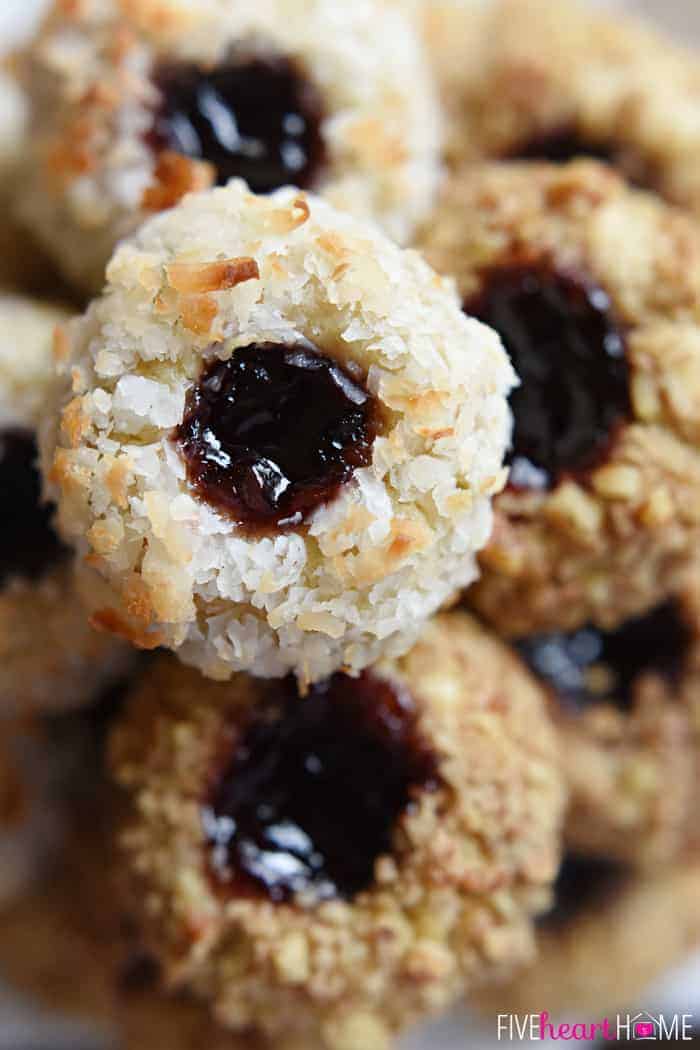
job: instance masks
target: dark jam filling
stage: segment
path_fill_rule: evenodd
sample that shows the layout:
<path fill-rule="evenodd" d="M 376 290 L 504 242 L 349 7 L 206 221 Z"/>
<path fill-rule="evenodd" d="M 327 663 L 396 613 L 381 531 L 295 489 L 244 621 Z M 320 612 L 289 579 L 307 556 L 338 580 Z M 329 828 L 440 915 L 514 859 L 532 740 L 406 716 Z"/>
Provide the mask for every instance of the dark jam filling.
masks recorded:
<path fill-rule="evenodd" d="M 603 859 L 568 854 L 564 859 L 554 889 L 554 903 L 552 909 L 540 918 L 540 926 L 549 929 L 560 928 L 574 921 L 580 916 L 608 905 L 624 887 L 629 877 L 628 869 L 619 863 Z"/>
<path fill-rule="evenodd" d="M 520 145 L 507 156 L 512 160 L 529 160 L 564 164 L 579 158 L 588 158 L 600 161 L 616 168 L 633 185 L 641 189 L 656 190 L 658 183 L 651 166 L 635 149 L 619 143 L 589 139 L 574 126 L 565 126 L 533 137 Z"/>
<path fill-rule="evenodd" d="M 41 483 L 36 465 L 37 449 L 32 435 L 20 429 L 0 430 L 0 498 L 2 506 L 2 515 L 0 523 L 0 583 L 15 575 L 33 579 L 59 560 L 64 550 L 50 525 L 51 509 L 41 503 Z"/>
<path fill-rule="evenodd" d="M 565 475 L 590 469 L 604 455 L 620 422 L 628 416 L 630 408 L 624 339 L 612 316 L 610 300 L 604 291 L 575 276 L 555 270 L 545 263 L 502 266 L 483 274 L 483 290 L 464 306 L 466 312 L 489 324 L 500 334 L 522 383 L 510 397 L 515 421 L 511 459 L 510 486 L 517 489 L 551 489 Z"/>
<path fill-rule="evenodd" d="M 357 468 L 369 465 L 377 424 L 374 401 L 361 383 L 306 341 L 290 346 L 258 344 L 236 351 L 229 361 L 212 363 L 189 396 L 184 419 L 175 436 L 186 462 L 189 481 L 199 496 L 243 526 L 258 530 L 282 529 L 297 526 L 317 508 L 333 499 Z"/>
<path fill-rule="evenodd" d="M 302 699 L 293 678 L 269 686 L 269 697 L 238 742 L 233 759 L 217 781 L 202 815 L 210 849 L 210 867 L 217 884 L 238 893 L 265 893 L 275 902 L 287 901 L 305 891 L 315 899 L 350 898 L 373 885 L 376 859 L 392 852 L 396 825 L 420 791 L 437 789 L 437 761 L 418 734 L 413 700 L 405 689 L 366 672 L 357 680 L 339 673 L 315 687 Z"/>
<path fill-rule="evenodd" d="M 635 685 L 643 674 L 652 673 L 662 676 L 673 686 L 677 686 L 682 675 L 693 634 L 682 618 L 677 603 L 672 601 L 657 607 L 645 616 L 628 620 L 617 631 L 605 632 L 590 625 L 572 633 L 554 633 L 527 638 L 515 643 L 518 651 L 536 675 L 550 686 L 562 702 L 576 710 L 582 710 L 593 704 L 612 701 L 623 710 L 629 710 L 633 700 Z"/>
<path fill-rule="evenodd" d="M 149 138 L 154 149 L 167 149 L 211 163 L 216 168 L 218 184 L 223 185 L 232 177 L 244 178 L 253 192 L 266 193 L 288 184 L 306 188 L 314 186 L 324 162 L 324 148 L 321 132 L 323 109 L 318 91 L 299 66 L 285 57 L 270 55 L 232 56 L 227 64 L 208 70 L 192 65 L 165 65 L 156 70 L 154 81 L 162 97 Z"/>

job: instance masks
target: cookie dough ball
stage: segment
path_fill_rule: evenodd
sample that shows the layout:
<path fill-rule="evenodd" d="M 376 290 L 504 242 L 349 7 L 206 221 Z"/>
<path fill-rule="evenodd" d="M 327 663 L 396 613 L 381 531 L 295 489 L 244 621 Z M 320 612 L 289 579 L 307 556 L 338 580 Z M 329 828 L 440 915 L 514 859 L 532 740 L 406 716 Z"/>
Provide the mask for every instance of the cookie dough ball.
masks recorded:
<path fill-rule="evenodd" d="M 516 649 L 550 694 L 552 714 L 561 736 L 570 796 L 566 835 L 571 847 L 582 853 L 592 853 L 638 865 L 667 863 L 682 854 L 694 839 L 700 840 L 697 800 L 700 795 L 700 735 L 693 737 L 692 716 L 700 691 L 700 589 L 687 587 L 670 600 L 608 632 L 589 624 L 572 632 L 549 633 L 519 640 Z"/>
<path fill-rule="evenodd" d="M 114 256 L 105 295 L 65 332 L 61 404 L 44 437 L 44 461 L 59 507 L 59 526 L 103 588 L 91 583 L 97 621 L 145 647 L 168 646 L 211 677 L 224 678 L 241 669 L 269 678 L 295 671 L 308 682 L 342 668 L 357 672 L 384 652 L 406 651 L 425 619 L 476 572 L 473 553 L 485 544 L 491 528 L 490 496 L 503 484 L 502 458 L 511 427 L 506 397 L 514 376 L 498 340 L 490 330 L 463 316 L 450 282 L 441 281 L 415 253 L 403 252 L 369 227 L 291 189 L 256 198 L 240 182 L 188 198 L 176 209 L 152 220 Z"/>
<path fill-rule="evenodd" d="M 300 697 L 293 678 L 270 684 L 240 674 L 227 684 L 208 683 L 165 658 L 133 696 L 111 742 L 111 765 L 130 802 L 121 844 L 131 873 L 133 906 L 141 909 L 145 941 L 162 961 L 167 979 L 211 1000 L 218 1019 L 232 1029 L 259 1028 L 274 1040 L 280 1032 L 311 1037 L 320 1031 L 328 1048 L 385 1049 L 393 1032 L 447 1005 L 466 988 L 506 973 L 531 952 L 531 917 L 543 904 L 556 864 L 563 797 L 553 736 L 539 692 L 510 651 L 461 613 L 433 620 L 412 652 L 398 662 L 385 662 L 355 679 L 338 673 Z"/>
<path fill-rule="evenodd" d="M 32 144 L 20 213 L 76 283 L 93 291 L 103 286 L 105 265 L 117 241 L 154 212 L 174 205 L 188 191 L 242 177 L 254 192 L 264 193 L 288 185 L 317 190 L 342 209 L 378 221 L 391 236 L 405 242 L 430 207 L 439 176 L 440 111 L 417 32 L 397 6 L 374 0 L 340 4 L 333 0 L 272 0 L 231 4 L 169 0 L 145 3 L 92 2 L 76 4 L 57 3 L 29 52 L 27 79 L 33 98 Z"/>
<path fill-rule="evenodd" d="M 557 883 L 551 910 L 540 919 L 538 934 L 538 955 L 535 963 L 507 985 L 487 990 L 475 1004 L 496 1014 L 548 1011 L 550 1019 L 562 1016 L 591 1016 L 597 1018 L 638 1005 L 648 987 L 672 967 L 678 965 L 700 945 L 700 863 L 697 858 L 686 860 L 651 874 L 642 875 L 622 865 L 572 854 L 565 858 Z M 610 1022 L 614 1038 L 615 1021 Z"/>
<path fill-rule="evenodd" d="M 696 117 L 700 93 L 700 78 L 696 54 L 684 51 L 661 34 L 630 17 L 602 12 L 592 5 L 561 0 L 496 0 L 476 18 L 465 8 L 460 16 L 453 11 L 447 42 L 434 47 L 434 64 L 456 70 L 447 89 L 448 153 L 453 164 L 493 157 L 562 163 L 584 155 L 607 161 L 634 183 L 659 193 L 672 202 L 700 211 L 700 125 Z M 459 52 L 460 40 L 466 57 L 461 73 L 451 57 Z"/>
<path fill-rule="evenodd" d="M 51 350 L 54 327 L 67 317 L 63 310 L 14 295 L 0 293 L 0 498 L 4 510 L 0 532 L 0 716 L 30 711 L 59 709 L 84 704 L 129 667 L 134 657 L 128 648 L 111 637 L 97 634 L 88 625 L 67 556 L 51 526 L 51 510 L 41 504 L 35 433 L 39 419 L 45 414 L 52 377 Z"/>
<path fill-rule="evenodd" d="M 576 628 L 590 620 L 608 628 L 665 600 L 697 544 L 700 507 L 700 238 L 694 221 L 649 195 L 630 190 L 611 170 L 588 161 L 562 167 L 496 164 L 464 171 L 452 181 L 424 241 L 429 260 L 442 272 L 456 274 L 465 310 L 490 323 L 501 335 L 522 383 L 511 399 L 515 421 L 509 486 L 496 502 L 494 532 L 482 559 L 483 577 L 470 596 L 476 608 L 503 633 L 517 636 Z"/>

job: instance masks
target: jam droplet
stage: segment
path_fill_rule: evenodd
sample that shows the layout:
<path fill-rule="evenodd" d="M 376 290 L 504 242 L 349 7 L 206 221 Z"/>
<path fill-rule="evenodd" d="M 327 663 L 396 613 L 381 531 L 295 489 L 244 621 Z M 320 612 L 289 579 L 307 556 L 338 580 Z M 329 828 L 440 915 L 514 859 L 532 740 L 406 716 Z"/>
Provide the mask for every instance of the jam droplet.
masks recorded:
<path fill-rule="evenodd" d="M 209 162 L 216 167 L 218 185 L 223 185 L 234 176 L 244 178 L 253 192 L 266 193 L 289 184 L 308 189 L 315 184 L 324 162 L 324 147 L 321 131 L 323 112 L 320 96 L 313 83 L 295 62 L 281 55 L 235 55 L 224 65 L 209 69 L 188 65 L 165 65 L 156 70 L 154 80 L 161 94 L 161 103 L 148 139 L 156 150 L 166 149 Z"/>
<path fill-rule="evenodd" d="M 268 699 L 240 738 L 232 761 L 219 778 L 202 815 L 210 847 L 210 866 L 217 883 L 237 892 L 266 892 L 274 902 L 286 901 L 305 891 L 315 900 L 339 897 L 350 899 L 373 884 L 376 859 L 392 852 L 395 826 L 419 790 L 436 790 L 436 760 L 418 736 L 413 700 L 404 688 L 366 672 L 358 679 L 339 674 L 313 687 L 306 697 L 300 698 L 294 678 L 268 686 Z"/>
<path fill-rule="evenodd" d="M 629 870 L 622 864 L 606 859 L 567 854 L 564 859 L 555 884 L 553 908 L 539 919 L 541 926 L 549 929 L 563 927 L 585 913 L 604 907 L 623 889 L 629 877 Z"/>
<path fill-rule="evenodd" d="M 0 531 L 0 583 L 14 575 L 35 579 L 62 556 L 63 548 L 50 525 L 51 509 L 41 503 L 41 485 L 36 465 L 37 451 L 32 434 L 19 429 L 0 430 L 0 493 L 3 510 Z"/>
<path fill-rule="evenodd" d="M 650 163 L 638 151 L 627 145 L 610 141 L 590 139 L 573 125 L 557 128 L 533 137 L 507 155 L 510 160 L 528 160 L 561 164 L 582 158 L 594 159 L 616 168 L 630 183 L 638 188 L 655 191 L 658 187 L 658 180 Z"/>
<path fill-rule="evenodd" d="M 616 426 L 629 414 L 628 372 L 623 338 L 612 317 L 610 300 L 604 291 L 572 275 L 557 271 L 544 264 L 518 264 L 496 268 L 483 274 L 483 289 L 476 298 L 465 303 L 465 311 L 490 325 L 500 334 L 522 383 L 510 397 L 515 422 L 511 460 L 510 486 L 517 489 L 549 489 L 564 475 L 590 468 L 609 446 Z"/>
<path fill-rule="evenodd" d="M 377 429 L 374 401 L 361 384 L 337 364 L 306 342 L 293 345 L 258 344 L 236 351 L 229 361 L 215 361 L 203 374 L 188 398 L 185 417 L 175 436 L 186 461 L 189 480 L 200 497 L 244 526 L 260 530 L 296 527 L 318 507 L 332 499 L 358 468 L 370 463 L 372 446 Z"/>
<path fill-rule="evenodd" d="M 571 633 L 551 633 L 518 641 L 516 647 L 531 669 L 554 690 L 561 701 L 575 709 L 581 710 L 594 703 L 613 702 L 622 710 L 628 710 L 633 702 L 635 685 L 641 676 L 648 673 L 661 674 L 673 687 L 679 683 L 693 635 L 682 617 L 677 602 L 671 601 L 657 607 L 645 616 L 628 620 L 617 631 L 605 632 L 590 625 Z"/>

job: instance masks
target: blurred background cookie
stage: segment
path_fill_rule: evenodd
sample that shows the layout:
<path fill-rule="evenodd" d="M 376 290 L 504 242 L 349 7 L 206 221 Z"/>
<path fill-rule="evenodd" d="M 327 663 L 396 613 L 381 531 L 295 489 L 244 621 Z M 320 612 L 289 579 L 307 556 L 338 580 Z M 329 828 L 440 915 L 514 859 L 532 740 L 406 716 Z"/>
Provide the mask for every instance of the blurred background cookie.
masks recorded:
<path fill-rule="evenodd" d="M 608 629 L 664 600 L 696 547 L 700 517 L 700 466 L 698 416 L 700 401 L 700 238 L 693 220 L 649 195 L 630 190 L 610 169 L 588 161 L 562 167 L 500 164 L 465 169 L 453 178 L 422 244 L 437 270 L 456 275 L 465 310 L 491 324 L 501 335 L 522 383 L 511 398 L 515 422 L 509 485 L 496 502 L 493 536 L 481 559 L 483 574 L 469 600 L 501 632 L 516 636 L 576 628 L 590 620 Z"/>
<path fill-rule="evenodd" d="M 435 67 L 442 79 L 448 115 L 448 155 L 453 165 L 487 158 L 563 162 L 586 156 L 610 162 L 634 184 L 657 192 L 671 202 L 696 210 L 700 209 L 700 129 L 696 117 L 700 93 L 700 74 L 696 57 L 648 25 L 617 12 L 614 16 L 590 4 L 561 0 L 496 0 L 491 4 L 461 4 L 439 0 L 429 30 Z M 466 59 L 461 69 L 453 57 L 462 49 Z M 440 69 L 453 71 L 446 81 Z"/>
<path fill-rule="evenodd" d="M 0 908 L 0 979 L 46 1013 L 45 1026 L 53 1021 L 45 1046 L 65 1045 L 54 1032 L 62 1027 L 72 1032 L 72 1047 L 83 1047 L 81 1035 L 98 1050 L 200 1050 L 204 1044 L 212 1050 L 268 1050 L 247 1034 L 240 1039 L 216 1025 L 204 1007 L 163 989 L 156 962 L 134 948 L 128 916 L 118 908 L 111 826 L 105 818 L 115 815 L 114 801 L 100 773 L 99 762 L 83 764 L 80 789 L 76 781 L 70 807 L 63 814 L 63 837 L 54 843 L 50 864 L 42 875 L 35 869 L 33 882 L 9 907 L 5 900 Z M 94 755 L 101 754 L 100 733 L 83 722 L 83 745 L 90 745 Z M 40 1045 L 28 1032 L 26 1046 Z M 65 747 L 67 732 L 63 725 L 60 747 Z M 73 721 L 73 730 L 78 730 L 80 720 Z"/>
<path fill-rule="evenodd" d="M 52 378 L 51 352 L 54 330 L 67 316 L 65 310 L 12 294 L 0 293 L 0 497 L 3 509 L 0 532 L 0 716 L 81 706 L 128 669 L 135 657 L 131 650 L 108 635 L 99 635 L 88 626 L 86 614 L 77 592 L 67 553 L 51 527 L 51 508 L 42 504 L 37 464 L 36 426 L 47 410 L 48 393 Z"/>
<path fill-rule="evenodd" d="M 273 1039 L 284 1033 L 323 1038 L 327 1047 L 386 1050 L 393 1032 L 448 1005 L 467 988 L 502 977 L 531 954 L 532 917 L 543 907 L 558 864 L 558 835 L 563 799 L 554 740 L 539 691 L 510 652 L 462 613 L 433 620 L 413 650 L 399 662 L 384 662 L 356 679 L 339 674 L 299 697 L 293 677 L 281 683 L 264 683 L 239 674 L 229 684 L 208 683 L 164 658 L 130 697 L 125 717 L 113 730 L 111 765 L 130 805 L 121 842 L 130 875 L 132 908 L 140 914 L 146 944 L 162 962 L 167 983 L 190 988 L 211 1002 L 219 1021 L 233 1029 L 260 1028 Z"/>
<path fill-rule="evenodd" d="M 0 747 L 0 909 L 10 906 L 17 898 L 42 877 L 46 875 L 51 856 L 60 835 L 61 815 L 55 794 L 56 764 L 52 760 L 46 737 L 37 724 L 8 723 L 3 724 L 2 743 Z"/>
<path fill-rule="evenodd" d="M 539 920 L 537 961 L 511 983 L 485 993 L 476 1004 L 495 1013 L 523 1013 L 548 1011 L 554 1017 L 568 1016 L 601 1018 L 639 1003 L 648 987 L 665 971 L 681 963 L 700 943 L 700 859 L 683 860 L 653 875 L 642 875 L 621 864 L 572 855 L 565 858 L 556 887 L 552 909 Z"/>
<path fill-rule="evenodd" d="M 102 287 L 105 266 L 118 239 L 136 229 L 149 214 L 173 205 L 187 192 L 242 176 L 253 191 L 265 193 L 289 184 L 318 191 L 351 213 L 378 220 L 392 236 L 405 241 L 431 205 L 439 174 L 440 110 L 417 33 L 397 6 L 371 0 L 338 5 L 334 0 L 265 0 L 259 3 L 216 5 L 200 0 L 185 7 L 174 0 L 143 4 L 110 2 L 97 4 L 55 4 L 35 42 L 29 47 L 25 80 L 32 99 L 30 143 L 19 208 L 26 223 L 73 281 L 92 292 Z"/>
<path fill-rule="evenodd" d="M 521 639 L 515 647 L 550 694 L 552 715 L 561 737 L 570 801 L 565 835 L 572 849 L 640 865 L 668 864 L 688 849 L 689 843 L 700 837 L 696 806 L 699 759 L 694 713 L 700 691 L 700 591 L 690 585 L 654 609 L 607 632 L 588 624 L 572 632 L 557 632 Z"/>
<path fill-rule="evenodd" d="M 427 618 L 476 574 L 475 552 L 485 545 L 491 526 L 491 497 L 505 481 L 502 461 L 511 428 L 506 396 L 515 378 L 496 335 L 462 314 L 451 283 L 442 280 L 414 253 L 402 251 L 374 228 L 292 189 L 255 197 L 240 183 L 190 196 L 121 245 L 109 266 L 106 292 L 66 332 L 59 348 L 62 383 L 44 429 L 44 465 L 49 494 L 57 498 L 59 531 L 79 551 L 96 622 L 148 649 L 162 644 L 219 680 L 242 668 L 267 678 L 295 671 L 302 681 L 314 681 L 342 667 L 357 672 L 383 653 L 405 652 Z"/>

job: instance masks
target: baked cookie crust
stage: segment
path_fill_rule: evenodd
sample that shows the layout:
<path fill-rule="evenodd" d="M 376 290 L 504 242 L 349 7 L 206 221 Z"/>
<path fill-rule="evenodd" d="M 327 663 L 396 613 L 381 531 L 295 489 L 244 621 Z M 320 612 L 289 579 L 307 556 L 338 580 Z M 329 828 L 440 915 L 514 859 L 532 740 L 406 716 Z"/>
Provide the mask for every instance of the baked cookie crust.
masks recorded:
<path fill-rule="evenodd" d="M 12 293 L 0 293 L 0 445 L 1 491 L 5 512 L 0 580 L 0 716 L 53 711 L 81 706 L 94 698 L 130 668 L 135 656 L 128 647 L 109 636 L 95 632 L 88 624 L 87 615 L 77 590 L 74 574 L 48 524 L 49 511 L 40 507 L 40 482 L 32 464 L 38 453 L 33 446 L 37 424 L 46 412 L 53 375 L 51 355 L 54 329 L 67 318 L 67 310 Z"/>
<path fill-rule="evenodd" d="M 567 166 L 490 164 L 483 168 L 466 168 L 453 179 L 421 244 L 438 271 L 456 276 L 466 308 L 474 310 L 503 272 L 514 266 L 528 281 L 530 273 L 558 295 L 571 293 L 587 299 L 583 324 L 604 324 L 621 352 L 614 363 L 622 405 L 587 466 L 558 466 L 542 486 L 511 486 L 496 500 L 493 536 L 481 559 L 483 577 L 470 593 L 470 602 L 502 633 L 516 637 L 549 630 L 569 630 L 591 620 L 607 629 L 663 600 L 691 559 L 700 519 L 700 464 L 697 424 L 700 389 L 700 242 L 693 220 L 649 195 L 630 190 L 612 170 L 588 161 Z M 556 433 L 558 412 L 575 419 L 574 398 L 589 397 L 594 412 L 605 406 L 611 382 L 602 379 L 599 393 L 588 387 L 603 357 L 591 356 L 590 367 L 573 386 L 568 362 L 577 362 L 572 346 L 589 351 L 588 332 L 560 301 L 555 327 L 545 322 L 547 359 L 536 357 L 544 338 L 526 317 L 515 314 L 530 340 L 519 367 L 559 368 L 560 387 L 555 392 L 527 374 L 517 397 L 544 396 L 536 416 Z M 585 419 L 577 438 L 595 437 L 597 421 Z M 515 408 L 515 456 L 518 452 L 519 428 L 530 424 Z M 561 352 L 550 332 L 561 330 Z M 535 309 L 550 309 L 535 297 Z M 562 368 L 560 353 L 571 353 Z"/>
<path fill-rule="evenodd" d="M 240 674 L 227 685 L 208 683 L 165 658 L 131 698 L 124 720 L 114 728 L 110 763 L 130 805 L 121 842 L 131 881 L 131 899 L 140 912 L 146 943 L 162 961 L 167 982 L 188 987 L 211 1002 L 219 1021 L 232 1028 L 258 1027 L 273 1039 L 285 1032 L 322 1039 L 334 1050 L 349 1046 L 385 1050 L 395 1031 L 448 1005 L 467 988 L 504 974 L 531 952 L 532 917 L 546 902 L 549 879 L 557 865 L 559 823 L 564 802 L 553 735 L 538 690 L 512 654 L 462 613 L 432 621 L 413 650 L 400 661 L 380 663 L 372 673 L 395 689 L 408 688 L 415 704 L 417 733 L 436 760 L 433 786 L 418 787 L 394 825 L 390 851 L 376 858 L 371 883 L 353 894 L 319 899 L 301 886 L 289 899 L 274 900 L 264 891 L 237 890 L 237 881 L 217 887 L 210 866 L 212 843 L 202 814 L 210 784 L 222 762 L 222 743 L 239 755 L 247 752 L 240 734 L 251 712 L 259 712 L 268 686 Z M 333 804 L 320 788 L 313 812 Z M 363 766 L 358 765 L 358 799 L 362 791 Z M 247 781 L 232 780 L 233 793 Z"/>
<path fill-rule="evenodd" d="M 187 197 L 178 207 L 149 221 L 135 238 L 122 244 L 110 265 L 107 291 L 60 338 L 62 382 L 43 433 L 43 463 L 49 496 L 57 500 L 59 531 L 77 550 L 90 580 L 95 621 L 145 647 L 167 646 L 214 678 L 228 678 L 236 669 L 276 678 L 293 669 L 307 683 L 342 667 L 356 672 L 384 653 L 405 652 L 426 618 L 477 572 L 473 553 L 485 544 L 491 527 L 491 497 L 504 480 L 502 461 L 511 425 L 506 396 L 515 378 L 494 333 L 462 315 L 451 283 L 440 279 L 415 253 L 402 251 L 377 231 L 316 198 L 288 189 L 268 197 L 251 195 L 240 181 L 226 187 Z M 314 367 L 332 372 L 350 410 L 362 404 L 377 424 L 365 442 L 363 458 L 324 496 L 325 433 L 309 432 L 320 398 L 310 380 Z M 287 493 L 285 474 L 279 488 L 266 481 L 296 444 L 321 474 L 317 504 L 282 521 L 272 516 L 278 491 Z M 256 438 L 256 420 L 278 419 L 267 401 L 268 366 L 284 355 L 307 362 L 295 381 L 300 409 Z M 251 396 L 216 399 L 245 368 Z M 207 469 L 223 472 L 224 481 L 201 488 L 198 455 L 204 448 Z M 226 422 L 241 404 L 246 415 L 229 441 Z M 234 508 L 216 501 L 233 490 L 241 496 Z M 267 519 L 250 524 L 262 502 Z M 198 414 L 216 401 L 205 426 Z"/>
<path fill-rule="evenodd" d="M 639 1004 L 646 988 L 669 969 L 683 961 L 700 943 L 700 899 L 697 891 L 700 868 L 697 858 L 682 860 L 653 874 L 642 875 L 629 870 L 588 862 L 572 857 L 564 877 L 571 882 L 571 865 L 578 866 L 579 874 L 573 877 L 587 881 L 577 908 L 567 916 L 554 912 L 540 920 L 537 961 L 511 983 L 489 991 L 476 1004 L 494 1013 L 548 1011 L 552 1017 L 581 1014 L 598 1017 Z"/>
<path fill-rule="evenodd" d="M 531 670 L 550 694 L 550 712 L 560 734 L 570 798 L 565 835 L 571 850 L 643 867 L 667 865 L 683 855 L 698 836 L 697 806 L 698 750 L 694 714 L 700 689 L 700 621 L 697 583 L 687 578 L 673 597 L 648 613 L 626 622 L 609 635 L 588 625 L 571 633 L 553 633 L 523 640 L 516 645 Z"/>
<path fill-rule="evenodd" d="M 395 5 L 369 0 L 340 5 L 330 0 L 278 0 L 222 6 L 201 0 L 186 7 L 174 0 L 145 3 L 84 0 L 76 4 L 57 1 L 27 56 L 26 80 L 32 101 L 32 142 L 18 208 L 24 219 L 76 285 L 95 293 L 103 286 L 105 266 L 118 240 L 137 229 L 152 212 L 173 206 L 187 192 L 204 188 L 235 174 L 254 179 L 257 169 L 251 162 L 269 130 L 265 122 L 274 100 L 280 61 L 301 78 L 300 98 L 310 104 L 310 120 L 319 124 L 315 152 L 324 154 L 318 173 L 307 181 L 296 169 L 300 151 L 311 151 L 288 120 L 280 126 L 290 139 L 279 148 L 289 170 L 273 179 L 273 189 L 292 184 L 319 191 L 342 209 L 379 222 L 392 237 L 405 242 L 431 206 L 439 179 L 441 114 L 423 51 L 410 20 Z M 158 137 L 158 115 L 172 90 L 179 103 L 193 74 L 214 77 L 201 113 L 192 115 L 193 98 L 174 113 L 173 135 Z M 250 106 L 255 99 L 261 129 L 244 125 L 237 143 L 238 106 Z M 238 167 L 218 169 L 225 153 L 240 153 Z M 252 61 L 252 79 L 240 82 L 236 69 Z M 190 115 L 194 123 L 179 134 Z M 266 62 L 270 76 L 259 78 Z M 233 118 L 224 110 L 232 102 Z M 263 151 L 259 169 L 266 171 Z"/>
<path fill-rule="evenodd" d="M 655 191 L 670 202 L 697 211 L 700 206 L 700 134 L 695 117 L 700 88 L 696 57 L 644 22 L 617 12 L 612 15 L 584 3 L 554 0 L 499 0 L 487 6 L 442 1 L 428 22 L 428 40 L 438 74 L 443 80 L 443 94 L 448 116 L 448 155 L 452 165 L 489 159 L 571 160 L 586 155 L 608 160 L 633 182 Z M 467 59 L 460 68 L 454 57 L 461 45 Z"/>

